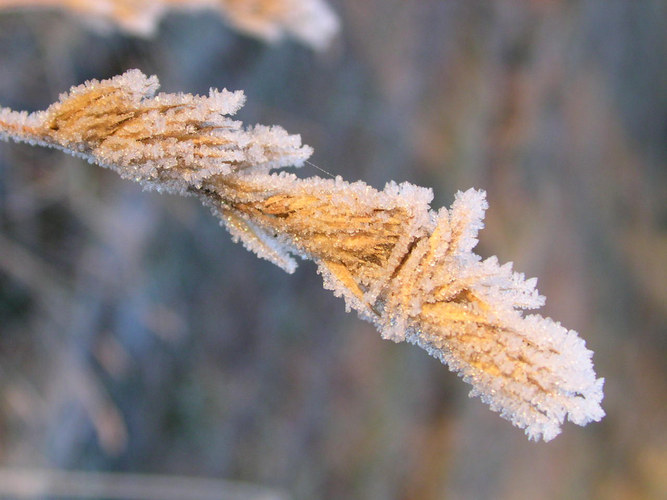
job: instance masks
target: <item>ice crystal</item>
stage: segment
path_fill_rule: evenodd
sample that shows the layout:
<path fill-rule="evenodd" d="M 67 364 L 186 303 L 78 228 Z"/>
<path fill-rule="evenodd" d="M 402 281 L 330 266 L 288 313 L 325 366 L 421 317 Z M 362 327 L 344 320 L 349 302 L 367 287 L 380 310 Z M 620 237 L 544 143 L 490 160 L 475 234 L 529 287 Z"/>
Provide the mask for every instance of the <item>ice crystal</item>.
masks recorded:
<path fill-rule="evenodd" d="M 595 377 L 590 352 L 576 333 L 545 317 L 523 314 L 523 310 L 542 307 L 544 301 L 535 288 L 536 280 L 512 271 L 511 263 L 500 265 L 495 257 L 483 260 L 473 252 L 487 205 L 484 192 L 471 189 L 457 194 L 451 209 L 431 210 L 432 191 L 426 188 L 389 182 L 381 192 L 361 182 L 313 177 L 302 179 L 274 168 L 303 163 L 312 150 L 279 127 L 244 127 L 229 117 L 243 105 L 243 93 L 214 90 L 204 97 L 184 94 L 155 94 L 159 81 L 134 70 L 110 80 L 89 82 L 70 91 L 45 111 L 29 114 L 0 109 L 1 137 L 56 147 L 113 170 L 148 187 L 197 196 L 216 213 L 235 239 L 250 250 L 291 272 L 296 268 L 295 256 L 314 260 L 326 287 L 345 300 L 346 307 L 376 325 L 383 338 L 416 344 L 457 372 L 483 401 L 534 439 L 550 440 L 558 434 L 565 419 L 581 425 L 602 419 L 602 380 Z"/>

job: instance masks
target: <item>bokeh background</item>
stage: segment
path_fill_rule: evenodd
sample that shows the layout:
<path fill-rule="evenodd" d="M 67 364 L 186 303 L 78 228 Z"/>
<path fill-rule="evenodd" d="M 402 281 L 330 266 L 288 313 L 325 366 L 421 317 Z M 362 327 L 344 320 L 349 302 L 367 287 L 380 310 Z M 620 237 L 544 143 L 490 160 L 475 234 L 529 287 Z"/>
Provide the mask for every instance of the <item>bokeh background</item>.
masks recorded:
<path fill-rule="evenodd" d="M 468 386 L 417 347 L 383 341 L 371 325 L 345 313 L 342 301 L 323 290 L 313 264 L 305 261 L 291 276 L 232 243 L 228 235 L 196 200 L 147 192 L 110 172 L 55 151 L 0 143 L 0 467 L 6 468 L 104 471 L 213 478 L 245 482 L 296 499 L 667 499 L 667 4 L 662 0 L 535 1 L 331 0 L 342 30 L 329 49 L 319 53 L 290 40 L 272 45 L 236 32 L 209 13 L 168 15 L 152 39 L 93 31 L 63 12 L 0 12 L 0 104 L 17 109 L 42 110 L 71 86 L 92 78 L 108 78 L 132 67 L 160 77 L 163 91 L 205 93 L 211 87 L 245 90 L 249 102 L 237 115 L 246 123 L 280 124 L 316 149 L 312 161 L 332 174 L 382 187 L 389 179 L 433 187 L 436 207 L 450 204 L 456 191 L 474 186 L 487 190 L 490 207 L 477 253 L 515 262 L 515 268 L 539 279 L 539 289 L 548 299 L 543 313 L 580 332 L 595 353 L 596 372 L 606 378 L 605 420 L 581 429 L 568 423 L 555 441 L 535 444 L 476 399 L 467 398 Z M 303 175 L 322 175 L 306 165 Z"/>

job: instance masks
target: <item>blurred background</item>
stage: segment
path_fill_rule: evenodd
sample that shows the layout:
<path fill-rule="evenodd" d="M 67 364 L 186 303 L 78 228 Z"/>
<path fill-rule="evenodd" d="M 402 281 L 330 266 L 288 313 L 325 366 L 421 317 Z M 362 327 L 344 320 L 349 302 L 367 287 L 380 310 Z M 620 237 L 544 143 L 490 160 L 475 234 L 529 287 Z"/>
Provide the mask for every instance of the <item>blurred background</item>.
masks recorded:
<path fill-rule="evenodd" d="M 3 470 L 72 470 L 202 477 L 255 485 L 237 498 L 258 498 L 273 491 L 294 499 L 667 499 L 667 4 L 662 0 L 552 1 L 329 0 L 342 28 L 328 49 L 319 52 L 290 39 L 273 45 L 236 31 L 211 13 L 167 14 L 152 38 L 96 32 L 65 11 L 0 11 L 0 104 L 16 109 L 43 110 L 71 86 L 92 78 L 107 78 L 134 67 L 159 76 L 164 91 L 206 93 L 210 87 L 245 90 L 249 102 L 237 115 L 246 123 L 279 124 L 316 149 L 312 161 L 333 174 L 382 188 L 389 179 L 433 187 L 435 208 L 452 203 L 455 191 L 474 187 L 486 189 L 490 206 L 477 250 L 483 257 L 494 255 L 535 277 L 548 302 L 541 312 L 578 331 L 593 351 L 597 375 L 605 377 L 605 420 L 582 428 L 566 423 L 562 435 L 548 444 L 528 442 L 524 434 L 467 394 L 469 387 L 418 347 L 382 341 L 373 326 L 345 313 L 342 301 L 324 289 L 312 263 L 304 262 L 292 276 L 234 244 L 206 209 L 193 199 L 149 193 L 109 172 L 57 151 L 0 143 L 0 465 Z M 322 175 L 305 165 L 303 175 Z"/>

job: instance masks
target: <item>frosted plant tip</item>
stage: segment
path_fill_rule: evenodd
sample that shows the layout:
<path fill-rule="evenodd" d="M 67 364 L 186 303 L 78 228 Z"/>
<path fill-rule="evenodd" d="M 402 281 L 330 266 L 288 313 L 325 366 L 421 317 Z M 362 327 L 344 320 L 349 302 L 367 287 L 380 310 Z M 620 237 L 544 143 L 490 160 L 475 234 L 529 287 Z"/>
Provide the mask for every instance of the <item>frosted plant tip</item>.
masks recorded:
<path fill-rule="evenodd" d="M 595 377 L 591 352 L 577 333 L 548 318 L 522 312 L 543 306 L 544 298 L 535 290 L 536 281 L 512 270 L 510 264 L 500 265 L 495 257 L 483 260 L 473 252 L 487 205 L 484 191 L 471 189 L 457 194 L 451 209 L 431 210 L 432 190 L 390 181 L 381 192 L 361 182 L 349 183 L 341 179 L 299 178 L 277 168 L 304 163 L 313 150 L 278 126 L 245 127 L 231 117 L 244 103 L 243 93 L 212 90 L 208 96 L 157 94 L 158 80 L 134 70 L 109 80 L 89 82 L 70 91 L 45 111 L 29 114 L 0 108 L 0 137 L 55 147 L 116 171 L 122 176 L 159 190 L 198 196 L 226 226 L 235 241 L 291 273 L 297 267 L 295 256 L 314 260 L 327 288 L 344 299 L 346 307 L 375 325 L 383 338 L 416 344 L 447 365 L 473 387 L 471 392 L 533 439 L 552 440 L 566 420 L 582 426 L 605 416 L 601 407 L 603 379 Z"/>

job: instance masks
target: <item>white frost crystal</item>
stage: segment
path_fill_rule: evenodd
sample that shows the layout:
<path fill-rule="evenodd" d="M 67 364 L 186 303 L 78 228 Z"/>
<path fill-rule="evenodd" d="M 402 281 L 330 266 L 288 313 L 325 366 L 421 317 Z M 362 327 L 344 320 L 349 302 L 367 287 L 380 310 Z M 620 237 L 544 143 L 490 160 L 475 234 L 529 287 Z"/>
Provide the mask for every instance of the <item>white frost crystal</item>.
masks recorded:
<path fill-rule="evenodd" d="M 56 147 L 113 170 L 148 187 L 199 196 L 225 224 L 233 238 L 290 273 L 297 267 L 293 255 L 315 261 L 326 287 L 344 298 L 346 306 L 377 326 L 383 338 L 416 344 L 449 366 L 473 387 L 471 392 L 535 440 L 550 440 L 558 434 L 565 418 L 579 425 L 602 419 L 602 379 L 595 378 L 590 352 L 577 334 L 548 318 L 523 314 L 523 310 L 542 307 L 544 300 L 535 289 L 536 281 L 511 270 L 511 263 L 500 266 L 495 257 L 483 260 L 473 252 L 487 205 L 484 192 L 473 189 L 458 193 L 451 209 L 431 210 L 432 190 L 391 181 L 381 192 L 361 182 L 313 177 L 302 179 L 284 172 L 272 173 L 275 168 L 304 163 L 312 150 L 279 127 L 245 127 L 228 117 L 243 105 L 243 93 L 212 90 L 206 97 L 183 94 L 156 94 L 158 81 L 135 70 L 103 82 L 94 81 L 75 88 L 45 111 L 29 114 L 0 109 L 0 138 Z"/>

